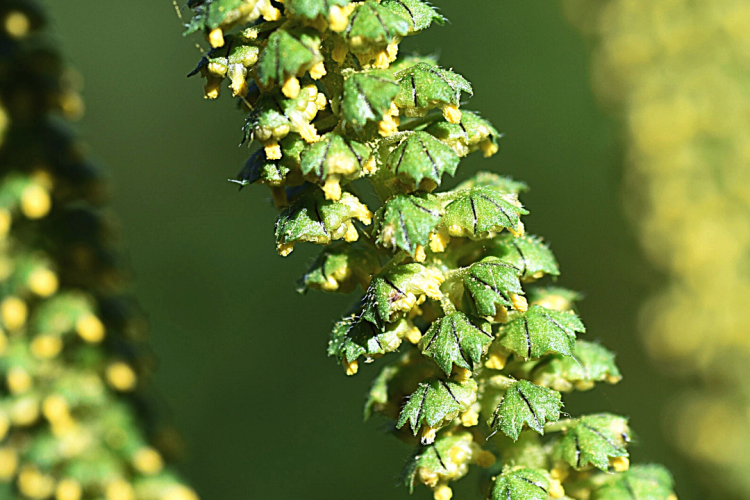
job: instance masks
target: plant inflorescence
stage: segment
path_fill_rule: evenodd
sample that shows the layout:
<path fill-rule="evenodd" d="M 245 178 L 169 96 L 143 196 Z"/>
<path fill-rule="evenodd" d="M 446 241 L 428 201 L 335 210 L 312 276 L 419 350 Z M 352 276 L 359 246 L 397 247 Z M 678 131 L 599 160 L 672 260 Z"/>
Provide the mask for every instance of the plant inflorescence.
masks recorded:
<path fill-rule="evenodd" d="M 197 500 L 197 496 L 165 464 L 173 438 L 158 422 L 146 393 L 151 358 L 144 343 L 144 319 L 127 292 L 127 269 L 122 263 L 111 214 L 106 211 L 106 181 L 101 171 L 86 158 L 84 148 L 67 123 L 82 112 L 82 102 L 77 90 L 78 76 L 66 66 L 45 31 L 46 19 L 38 3 L 28 0 L 0 0 L 0 381 L 0 498 L 4 500 Z"/>
<path fill-rule="evenodd" d="M 663 289 L 643 305 L 641 327 L 648 353 L 671 375 L 681 377 L 686 387 L 665 411 L 665 431 L 701 472 L 695 476 L 723 498 L 731 494 L 745 499 L 750 493 L 750 420 L 741 416 L 750 412 L 750 379 L 747 368 L 750 357 L 750 318 L 744 308 L 750 297 L 750 232 L 750 180 L 748 166 L 750 159 L 750 51 L 750 4 L 742 0 L 715 0 L 708 2 L 636 0 L 565 0 L 571 18 L 596 41 L 593 59 L 594 88 L 602 101 L 615 109 L 621 118 L 628 151 L 625 172 L 627 206 L 647 257 L 668 279 Z"/>
<path fill-rule="evenodd" d="M 189 0 L 193 12 L 186 32 L 202 32 L 211 46 L 193 73 L 205 77 L 205 97 L 217 98 L 224 80 L 246 114 L 245 141 L 259 145 L 235 180 L 241 185 L 266 184 L 281 211 L 275 230 L 278 253 L 286 257 L 302 241 L 326 246 L 300 281 L 300 290 L 352 293 L 360 286 L 363 296 L 331 331 L 327 352 L 352 376 L 380 357 L 385 364 L 369 390 L 364 417 L 379 414 L 393 420 L 392 433 L 416 447 L 403 473 L 403 483 L 410 489 L 421 483 L 431 488 L 437 500 L 452 498 L 450 483 L 463 477 L 473 463 L 485 469 L 487 495 L 496 500 L 524 500 L 554 498 L 607 499 L 674 499 L 671 476 L 660 466 L 629 466 L 630 429 L 626 418 L 607 413 L 572 418 L 564 413 L 561 392 L 591 389 L 596 382 L 617 383 L 621 378 L 612 353 L 597 343 L 576 339 L 586 329 L 574 309 L 578 294 L 543 281 L 560 275 L 555 257 L 539 237 L 527 234 L 521 218 L 528 213 L 519 200 L 525 184 L 491 173 L 480 173 L 450 190 L 437 192 L 447 175 L 454 176 L 461 158 L 478 151 L 491 158 L 498 150 L 499 131 L 477 113 L 459 109 L 463 98 L 472 94 L 471 84 L 456 72 L 438 66 L 434 57 L 398 56 L 399 41 L 445 20 L 433 6 L 422 0 L 284 0 Z M 378 200 L 364 199 L 373 190 Z"/>

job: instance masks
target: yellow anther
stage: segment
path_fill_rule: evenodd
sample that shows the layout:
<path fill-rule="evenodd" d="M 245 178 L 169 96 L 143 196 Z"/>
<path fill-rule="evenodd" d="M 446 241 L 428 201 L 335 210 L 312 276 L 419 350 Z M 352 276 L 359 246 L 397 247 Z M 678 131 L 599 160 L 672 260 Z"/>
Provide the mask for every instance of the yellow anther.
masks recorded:
<path fill-rule="evenodd" d="M 314 143 L 319 141 L 320 137 L 316 128 L 313 124 L 306 124 L 299 128 L 299 133 L 302 138 L 308 143 Z"/>
<path fill-rule="evenodd" d="M 107 367 L 106 372 L 106 380 L 112 387 L 119 391 L 125 392 L 133 390 L 137 383 L 137 377 L 133 369 L 127 364 L 123 362 L 114 362 Z"/>
<path fill-rule="evenodd" d="M 295 243 L 293 242 L 291 243 L 281 243 L 277 245 L 277 252 L 280 256 L 285 257 L 289 255 L 294 249 Z"/>
<path fill-rule="evenodd" d="M 322 188 L 326 199 L 329 200 L 338 201 L 341 197 L 342 192 L 338 176 L 336 175 L 332 175 L 327 178 Z M 347 232 L 350 230 L 347 228 Z"/>
<path fill-rule="evenodd" d="M 52 295 L 57 291 L 59 284 L 57 276 L 53 271 L 45 268 L 40 268 L 33 271 L 28 278 L 28 285 L 30 290 L 37 295 L 41 297 L 48 297 Z"/>
<path fill-rule="evenodd" d="M 385 49 L 377 52 L 375 56 L 375 60 L 372 66 L 378 69 L 388 69 L 390 65 L 390 58 L 388 53 Z"/>
<path fill-rule="evenodd" d="M 263 12 L 263 19 L 268 22 L 278 21 L 281 17 L 281 12 L 277 9 L 272 6 L 268 8 Z"/>
<path fill-rule="evenodd" d="M 467 369 L 456 366 L 454 370 L 455 376 L 455 380 L 459 383 L 463 383 L 471 379 L 472 375 L 472 371 Z"/>
<path fill-rule="evenodd" d="M 144 447 L 137 451 L 133 459 L 133 466 L 140 472 L 145 475 L 154 475 L 162 471 L 164 465 L 163 460 L 158 451 L 150 447 Z"/>
<path fill-rule="evenodd" d="M 0 481 L 7 482 L 13 479 L 16 473 L 18 466 L 18 454 L 16 450 L 12 448 L 4 447 L 6 448 L 0 448 Z"/>
<path fill-rule="evenodd" d="M 624 472 L 628 470 L 630 465 L 629 458 L 627 457 L 616 457 L 610 460 L 611 465 L 616 472 Z"/>
<path fill-rule="evenodd" d="M 359 233 L 353 223 L 347 221 L 346 226 L 346 232 L 344 236 L 344 241 L 351 243 L 357 241 L 359 238 Z"/>
<path fill-rule="evenodd" d="M 70 419 L 69 406 L 67 401 L 63 396 L 52 394 L 45 398 L 42 404 L 42 412 L 46 419 L 51 422 L 61 422 Z"/>
<path fill-rule="evenodd" d="M 58 483 L 55 494 L 55 500 L 80 500 L 83 494 L 81 484 L 72 479 L 64 479 Z"/>
<path fill-rule="evenodd" d="M 371 175 L 377 172 L 377 163 L 375 157 L 376 156 L 371 156 L 365 163 L 362 168 L 363 173 L 366 175 Z"/>
<path fill-rule="evenodd" d="M 561 498 L 565 496 L 565 491 L 561 483 L 556 479 L 552 479 L 550 482 L 550 486 L 548 490 L 549 496 L 553 498 Z"/>
<path fill-rule="evenodd" d="M 498 146 L 491 141 L 487 140 L 481 142 L 479 146 L 485 158 L 489 158 L 498 152 L 499 150 Z"/>
<path fill-rule="evenodd" d="M 327 74 L 324 62 L 321 61 L 313 66 L 309 71 L 310 77 L 314 80 L 318 80 Z"/>
<path fill-rule="evenodd" d="M 561 295 L 554 294 L 552 295 L 548 295 L 540 299 L 533 302 L 533 304 L 542 306 L 548 309 L 563 311 L 569 310 L 571 308 L 571 304 L 569 300 Z"/>
<path fill-rule="evenodd" d="M 22 367 L 13 367 L 7 372 L 6 379 L 6 383 L 10 392 L 16 395 L 24 393 L 29 391 L 33 384 L 33 380 L 30 374 Z"/>
<path fill-rule="evenodd" d="M 216 28 L 210 32 L 208 36 L 208 40 L 212 48 L 218 48 L 224 46 L 225 42 L 223 32 L 221 28 Z"/>
<path fill-rule="evenodd" d="M 109 483 L 106 487 L 106 500 L 135 500 L 136 498 L 134 489 L 128 482 L 122 479 L 118 479 Z"/>
<path fill-rule="evenodd" d="M 31 343 L 31 351 L 34 356 L 39 359 L 51 359 L 57 356 L 61 351 L 63 347 L 62 339 L 56 335 L 42 334 L 35 337 Z"/>
<path fill-rule="evenodd" d="M 217 77 L 208 76 L 204 85 L 204 95 L 205 99 L 213 100 L 218 98 L 220 94 L 222 79 Z"/>
<path fill-rule="evenodd" d="M 387 46 L 386 50 L 388 57 L 389 62 L 392 63 L 397 59 L 398 55 L 399 48 L 399 44 L 398 41 L 394 41 Z"/>
<path fill-rule="evenodd" d="M 4 26 L 6 33 L 12 37 L 17 39 L 25 37 L 29 32 L 31 28 L 31 23 L 28 17 L 23 12 L 17 11 L 11 11 L 6 15 L 4 22 Z"/>
<path fill-rule="evenodd" d="M 442 484 L 435 489 L 433 493 L 434 500 L 450 500 L 453 496 L 453 492 L 451 488 L 446 484 Z"/>
<path fill-rule="evenodd" d="M 11 296 L 5 298 L 0 304 L 0 316 L 2 319 L 3 323 L 8 330 L 17 330 L 24 326 L 26 322 L 28 311 L 26 303 L 18 297 Z"/>
<path fill-rule="evenodd" d="M 33 500 L 42 500 L 48 498 L 54 493 L 56 485 L 53 477 L 43 474 L 35 468 L 31 466 L 26 466 L 21 469 L 18 478 L 18 487 L 22 494 Z"/>
<path fill-rule="evenodd" d="M 359 369 L 359 365 L 358 360 L 354 360 L 350 362 L 344 358 L 343 363 L 346 375 L 351 376 L 355 375 L 358 371 Z"/>
<path fill-rule="evenodd" d="M 622 375 L 613 375 L 609 374 L 605 376 L 605 381 L 609 384 L 615 384 L 619 383 L 622 379 Z"/>
<path fill-rule="evenodd" d="M 344 31 L 347 27 L 348 23 L 348 19 L 351 9 L 347 7 L 332 6 L 330 10 L 329 22 L 329 26 L 332 32 L 340 32 Z"/>
<path fill-rule="evenodd" d="M 523 223 L 524 222 L 519 221 L 518 226 L 515 228 L 510 228 L 512 227 L 507 228 L 510 233 L 516 238 L 521 237 L 525 234 L 525 227 Z"/>
<path fill-rule="evenodd" d="M 226 76 L 229 69 L 225 59 L 223 62 L 215 61 L 209 62 L 205 70 L 213 76 L 222 78 Z"/>
<path fill-rule="evenodd" d="M 498 306 L 497 311 L 494 317 L 494 321 L 500 323 L 507 323 L 508 319 L 508 313 L 507 309 L 503 306 Z"/>
<path fill-rule="evenodd" d="M 318 93 L 316 96 L 315 100 L 315 104 L 318 110 L 320 111 L 325 110 L 328 104 L 328 101 L 326 96 L 322 93 Z"/>
<path fill-rule="evenodd" d="M 104 325 L 99 319 L 99 318 L 92 314 L 85 314 L 76 321 L 75 329 L 79 336 L 85 341 L 89 343 L 99 343 L 104 339 L 106 332 Z"/>
<path fill-rule="evenodd" d="M 422 427 L 421 440 L 421 445 L 428 445 L 434 443 L 437 433 L 437 429 L 426 425 Z"/>
<path fill-rule="evenodd" d="M 48 191 L 41 186 L 36 184 L 31 184 L 22 191 L 20 202 L 21 211 L 28 219 L 40 219 L 47 215 L 50 211 L 52 202 Z"/>
<path fill-rule="evenodd" d="M 491 353 L 484 365 L 487 368 L 496 370 L 500 370 L 504 369 L 506 362 L 507 364 L 508 355 L 504 356 L 496 353 Z"/>
<path fill-rule="evenodd" d="M 494 454 L 485 450 L 481 450 L 477 455 L 475 459 L 476 464 L 483 468 L 488 468 L 495 464 L 497 459 Z"/>
<path fill-rule="evenodd" d="M 426 259 L 426 254 L 424 246 L 420 245 L 416 245 L 414 260 L 421 263 L 425 261 Z"/>
<path fill-rule="evenodd" d="M 394 117 L 388 114 L 383 117 L 383 120 L 379 122 L 379 128 L 378 133 L 383 137 L 387 137 L 394 134 L 398 132 L 399 122 L 398 117 Z"/>
<path fill-rule="evenodd" d="M 462 114 L 458 107 L 454 105 L 447 105 L 442 108 L 444 118 L 451 124 L 459 124 L 461 120 Z"/>
<path fill-rule="evenodd" d="M 416 327 L 414 327 L 409 329 L 406 333 L 404 337 L 406 340 L 415 345 L 418 344 L 422 337 L 422 332 Z"/>
<path fill-rule="evenodd" d="M 447 231 L 442 228 L 435 232 L 430 235 L 429 245 L 432 252 L 437 253 L 441 253 L 445 251 L 450 242 L 451 238 Z"/>
<path fill-rule="evenodd" d="M 284 82 L 281 90 L 283 94 L 287 97 L 291 99 L 296 99 L 299 95 L 301 88 L 299 80 L 295 77 L 291 77 Z"/>
<path fill-rule="evenodd" d="M 280 146 L 275 139 L 267 142 L 264 147 L 267 160 L 280 160 L 282 157 L 282 151 Z"/>
<path fill-rule="evenodd" d="M 515 310 L 523 313 L 528 310 L 528 302 L 526 298 L 522 295 L 510 293 L 509 295 L 512 305 Z"/>
<path fill-rule="evenodd" d="M 464 427 L 472 427 L 478 425 L 479 421 L 479 414 L 472 409 L 470 409 L 465 412 L 461 414 L 461 422 Z"/>

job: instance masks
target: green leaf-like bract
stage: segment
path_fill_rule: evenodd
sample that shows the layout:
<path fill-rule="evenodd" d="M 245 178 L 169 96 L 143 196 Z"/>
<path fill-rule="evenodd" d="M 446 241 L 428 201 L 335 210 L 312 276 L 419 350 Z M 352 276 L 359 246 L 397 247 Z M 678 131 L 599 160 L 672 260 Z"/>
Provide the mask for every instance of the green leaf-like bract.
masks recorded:
<path fill-rule="evenodd" d="M 330 14 L 330 9 L 334 6 L 343 7 L 349 4 L 351 0 L 285 0 L 284 4 L 286 11 L 292 15 L 309 19 L 314 19 L 320 16 L 327 18 Z"/>
<path fill-rule="evenodd" d="M 209 31 L 222 25 L 226 19 L 234 16 L 235 10 L 241 6 L 244 0 L 215 0 L 193 7 L 194 14 L 187 26 L 184 34 L 187 35 L 199 31 Z"/>
<path fill-rule="evenodd" d="M 453 176 L 459 164 L 460 159 L 453 149 L 426 132 L 414 132 L 407 137 L 387 158 L 386 164 L 390 171 L 405 183 L 418 187 L 422 179 L 428 179 L 440 186 L 442 175 L 446 173 Z"/>
<path fill-rule="evenodd" d="M 525 359 L 537 358 L 550 352 L 571 355 L 576 341 L 576 333 L 585 333 L 585 327 L 575 313 L 548 309 L 538 305 L 532 305 L 527 312 L 514 319 L 501 329 L 499 340 L 500 344 L 518 356 Z"/>
<path fill-rule="evenodd" d="M 462 312 L 455 312 L 435 321 L 420 340 L 419 347 L 424 355 L 433 359 L 446 375 L 450 375 L 453 364 L 472 371 L 479 362 L 486 349 L 493 339 L 489 323 L 479 319 L 472 320 Z"/>
<path fill-rule="evenodd" d="M 524 426 L 527 425 L 540 434 L 544 434 L 544 426 L 547 421 L 556 422 L 560 416 L 560 411 L 563 406 L 560 393 L 554 390 L 539 386 L 526 380 L 519 380 L 511 385 L 507 390 L 501 402 L 496 409 L 489 424 L 493 431 L 501 431 L 513 440 L 517 440 Z"/>
<path fill-rule="evenodd" d="M 400 86 L 400 90 L 395 100 L 397 107 L 413 111 L 406 114 L 422 114 L 440 104 L 457 106 L 460 101 L 462 91 L 473 96 L 473 91 L 469 82 L 460 75 L 449 70 L 425 63 L 420 63 L 396 73 Z"/>
<path fill-rule="evenodd" d="M 328 244 L 345 236 L 348 224 L 355 218 L 368 224 L 369 218 L 367 210 L 356 197 L 348 193 L 344 193 L 339 201 L 326 200 L 322 192 L 318 191 L 302 196 L 283 211 L 278 218 L 275 231 L 277 245 L 287 245 L 299 242 L 308 242 L 318 244 Z"/>
<path fill-rule="evenodd" d="M 539 469 L 523 468 L 507 469 L 497 478 L 491 496 L 491 500 L 543 500 L 547 499 L 550 486 L 549 478 L 545 472 Z"/>
<path fill-rule="evenodd" d="M 476 175 L 458 185 L 456 189 L 459 190 L 469 189 L 477 187 L 482 187 L 487 188 L 502 194 L 508 194 L 519 195 L 520 193 L 528 190 L 528 186 L 523 182 L 517 181 L 509 177 L 503 176 L 489 172 L 478 172 Z"/>
<path fill-rule="evenodd" d="M 611 476 L 605 485 L 595 490 L 591 496 L 592 500 L 668 500 L 673 494 L 673 479 L 670 473 L 663 467 L 659 465 L 637 465 L 632 467 L 628 471 Z"/>
<path fill-rule="evenodd" d="M 459 193 L 455 201 L 451 202 L 446 208 L 441 224 L 447 228 L 452 236 L 463 236 L 473 238 L 486 238 L 490 233 L 499 232 L 505 228 L 517 229 L 520 221 L 520 215 L 529 213 L 516 204 L 513 195 L 503 194 L 487 187 L 477 187 Z"/>
<path fill-rule="evenodd" d="M 331 174 L 352 177 L 361 174 L 362 168 L 371 156 L 370 148 L 336 133 L 332 132 L 327 134 L 319 141 L 308 147 L 301 155 L 301 169 L 303 174 L 314 174 L 321 183 Z"/>
<path fill-rule="evenodd" d="M 365 296 L 363 318 L 375 324 L 381 325 L 390 322 L 393 314 L 400 311 L 406 312 L 415 305 L 414 300 L 418 295 L 426 295 L 437 299 L 440 293 L 439 287 L 442 282 L 441 275 L 417 262 L 398 266 L 374 277 Z"/>
<path fill-rule="evenodd" d="M 519 278 L 520 274 L 519 269 L 494 257 L 489 257 L 470 266 L 464 277 L 463 282 L 474 309 L 479 316 L 495 316 L 497 312 L 496 304 L 507 306 L 512 305 L 510 294 L 524 294 Z"/>
<path fill-rule="evenodd" d="M 344 33 L 350 45 L 350 49 L 354 52 L 363 52 L 368 50 L 373 46 L 384 46 L 392 42 L 397 37 L 403 37 L 409 33 L 409 22 L 400 15 L 373 0 L 369 0 L 357 6 L 349 18 L 349 24 Z"/>
<path fill-rule="evenodd" d="M 368 121 L 381 121 L 383 117 L 390 109 L 392 101 L 398 93 L 400 87 L 387 70 L 372 70 L 367 72 L 353 74 L 344 82 L 342 107 L 344 122 L 351 125 L 356 130 L 361 130 Z"/>
<path fill-rule="evenodd" d="M 314 32 L 302 31 L 299 39 L 284 30 L 277 30 L 272 33 L 268 40 L 267 45 L 261 53 L 257 66 L 258 79 L 262 85 L 267 86 L 274 82 L 283 83 L 290 77 L 299 76 L 316 64 L 322 61 L 322 57 L 318 50 L 319 38 Z"/>
<path fill-rule="evenodd" d="M 436 429 L 444 421 L 448 421 L 457 417 L 459 413 L 466 411 L 476 399 L 476 383 L 472 378 L 462 384 L 451 380 L 434 378 L 421 383 L 415 392 L 409 398 L 400 413 L 396 428 L 401 428 L 408 422 L 415 436 L 423 424 Z"/>
<path fill-rule="evenodd" d="M 490 122 L 482 118 L 476 113 L 469 111 L 462 110 L 461 123 L 455 124 L 444 121 L 437 122 L 429 126 L 426 131 L 452 147 L 461 157 L 465 156 L 481 148 L 485 151 L 485 156 L 489 156 L 489 153 L 495 152 L 499 147 L 499 140 L 502 136 Z M 495 174 L 489 174 L 499 177 Z"/>
<path fill-rule="evenodd" d="M 397 195 L 391 199 L 376 213 L 374 228 L 377 243 L 387 248 L 400 249 L 414 255 L 418 245 L 426 246 L 431 233 L 439 223 L 441 214 L 441 209 L 439 201 L 431 195 Z"/>
<path fill-rule="evenodd" d="M 421 0 L 383 0 L 380 4 L 407 19 L 411 25 L 409 32 L 414 33 L 429 28 L 433 21 L 441 25 L 445 23 L 445 18 L 426 2 Z"/>
<path fill-rule="evenodd" d="M 237 177 L 236 181 L 241 187 L 258 182 L 272 186 L 301 185 L 304 181 L 299 168 L 300 162 L 300 155 L 306 146 L 305 141 L 297 134 L 290 134 L 280 142 L 285 154 L 281 160 L 268 160 L 264 149 L 259 149 L 250 157 Z"/>
<path fill-rule="evenodd" d="M 400 347 L 403 330 L 407 325 L 399 323 L 383 331 L 368 321 L 364 321 L 353 316 L 338 321 L 332 330 L 329 342 L 328 355 L 337 358 L 342 362 L 353 362 L 361 356 L 371 356 L 393 352 Z"/>
<path fill-rule="evenodd" d="M 575 420 L 554 445 L 553 454 L 555 459 L 566 462 L 572 467 L 578 470 L 584 469 L 591 465 L 605 472 L 609 467 L 609 458 L 624 457 L 629 456 L 625 446 L 629 441 L 629 430 L 626 418 L 610 414 L 604 414 L 587 415 Z"/>
<path fill-rule="evenodd" d="M 516 238 L 509 234 L 505 234 L 491 242 L 489 254 L 497 257 L 521 270 L 523 278 L 538 278 L 545 275 L 559 276 L 559 267 L 555 258 L 548 246 L 544 244 L 541 238 L 528 235 Z"/>
<path fill-rule="evenodd" d="M 409 488 L 410 493 L 413 493 L 414 487 L 417 481 L 420 470 L 425 471 L 429 474 L 450 474 L 451 457 L 465 455 L 467 450 L 470 450 L 473 442 L 472 435 L 467 431 L 454 434 L 441 436 L 431 445 L 418 448 L 408 461 L 402 473 L 401 482 Z"/>
<path fill-rule="evenodd" d="M 550 360 L 535 369 L 532 376 L 535 383 L 564 392 L 572 391 L 573 389 L 586 390 L 592 388 L 594 382 L 608 381 L 613 384 L 621 379 L 621 375 L 615 363 L 615 355 L 599 344 L 578 340 L 571 356 L 557 355 L 550 358 Z"/>
<path fill-rule="evenodd" d="M 370 277 L 380 271 L 380 262 L 370 249 L 359 245 L 340 243 L 323 250 L 315 260 L 307 272 L 300 281 L 299 291 L 304 292 L 311 289 L 329 292 L 348 293 L 354 290 L 357 284 L 361 285 L 364 291 L 369 285 Z"/>

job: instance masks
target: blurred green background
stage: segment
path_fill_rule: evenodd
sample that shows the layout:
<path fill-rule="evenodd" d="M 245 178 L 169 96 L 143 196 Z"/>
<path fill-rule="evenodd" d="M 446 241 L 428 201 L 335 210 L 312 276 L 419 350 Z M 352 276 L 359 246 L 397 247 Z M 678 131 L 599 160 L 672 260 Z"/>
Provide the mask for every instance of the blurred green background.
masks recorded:
<path fill-rule="evenodd" d="M 273 238 L 274 213 L 266 189 L 253 186 L 240 193 L 225 180 L 236 175 L 249 152 L 239 147 L 243 118 L 227 96 L 215 103 L 202 100 L 202 81 L 184 77 L 201 57 L 194 40 L 181 37 L 182 26 L 170 1 L 49 0 L 49 7 L 62 48 L 85 79 L 86 115 L 78 128 L 96 158 L 106 165 L 115 185 L 114 201 L 136 278 L 136 295 L 151 320 L 153 349 L 161 362 L 155 382 L 172 418 L 185 435 L 189 451 L 181 468 L 205 500 L 252 498 L 366 499 L 409 498 L 405 488 L 394 488 L 398 474 L 411 449 L 382 434 L 382 422 L 361 423 L 363 395 L 378 368 L 372 364 L 350 379 L 325 353 L 329 328 L 353 298 L 295 293 L 294 284 L 316 249 L 301 247 L 285 260 L 276 255 Z M 559 5 L 549 0 L 435 0 L 451 23 L 404 42 L 402 50 L 438 53 L 443 66 L 454 68 L 472 81 L 476 95 L 466 107 L 479 111 L 505 133 L 500 154 L 487 162 L 474 155 L 463 163 L 460 179 L 485 168 L 527 181 L 533 190 L 522 199 L 531 212 L 526 228 L 550 241 L 564 272 L 560 284 L 585 292 L 581 310 L 591 339 L 599 339 L 618 353 L 624 383 L 566 397 L 568 412 L 611 411 L 628 415 L 640 438 L 633 453 L 635 460 L 666 463 L 677 477 L 680 499 L 699 498 L 682 466 L 661 437 L 661 406 L 674 387 L 651 366 L 641 348 L 635 325 L 638 308 L 660 281 L 642 260 L 619 205 L 621 158 L 616 125 L 599 111 L 590 89 L 586 45 L 563 17 Z M 457 483 L 456 498 L 476 498 L 476 483 L 470 479 Z M 413 498 L 430 498 L 424 487 Z"/>

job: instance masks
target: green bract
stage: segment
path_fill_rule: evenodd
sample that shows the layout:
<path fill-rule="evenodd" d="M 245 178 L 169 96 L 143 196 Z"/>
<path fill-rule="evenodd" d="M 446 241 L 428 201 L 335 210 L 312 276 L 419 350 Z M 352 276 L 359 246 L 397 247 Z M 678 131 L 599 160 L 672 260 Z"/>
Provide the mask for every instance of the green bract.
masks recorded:
<path fill-rule="evenodd" d="M 513 440 L 517 440 L 525 424 L 540 434 L 544 434 L 544 426 L 547 421 L 555 422 L 559 419 L 562 405 L 560 392 L 539 386 L 526 380 L 519 380 L 511 385 L 507 390 L 501 402 L 496 409 L 491 420 L 488 424 L 493 431 L 501 431 Z"/>
<path fill-rule="evenodd" d="M 286 257 L 298 242 L 325 245 L 299 282 L 299 290 L 360 294 L 331 332 L 327 352 L 352 376 L 367 362 L 382 366 L 370 389 L 364 408 L 365 419 L 377 415 L 390 420 L 392 433 L 416 447 L 405 469 L 402 482 L 412 489 L 420 482 L 433 490 L 436 500 L 451 498 L 450 484 L 466 475 L 472 465 L 489 469 L 491 500 L 546 500 L 550 498 L 583 498 L 615 500 L 624 485 L 632 483 L 643 500 L 662 499 L 662 493 L 672 489 L 668 481 L 649 482 L 642 473 L 627 474 L 627 423 L 620 417 L 601 415 L 561 421 L 562 392 L 590 389 L 596 382 L 616 383 L 621 377 L 611 353 L 599 345 L 576 340 L 586 329 L 574 311 L 579 294 L 553 285 L 561 270 L 551 250 L 540 237 L 526 234 L 522 194 L 528 189 L 525 183 L 492 172 L 479 172 L 446 191 L 447 176 L 457 175 L 460 159 L 478 150 L 487 158 L 498 152 L 501 133 L 480 114 L 461 109 L 462 100 L 474 94 L 471 84 L 456 72 L 438 66 L 436 57 L 398 56 L 400 39 L 446 21 L 427 0 L 308 0 L 215 2 L 195 0 L 191 30 L 203 32 L 213 47 L 195 70 L 206 78 L 205 96 L 215 99 L 224 78 L 248 115 L 244 139 L 256 149 L 235 182 L 266 184 L 281 212 L 276 227 L 277 251 Z M 617 473 L 605 479 L 590 470 L 594 466 Z M 568 473 L 571 466 L 588 472 Z"/>
<path fill-rule="evenodd" d="M 419 342 L 419 347 L 424 355 L 433 359 L 446 375 L 450 375 L 453 365 L 472 370 L 479 362 L 489 344 L 494 338 L 488 323 L 481 320 L 472 320 L 461 312 L 455 312 L 435 321 Z"/>
<path fill-rule="evenodd" d="M 518 468 L 504 471 L 496 480 L 492 493 L 491 500 L 543 500 L 547 499 L 550 486 L 550 481 L 545 471 L 528 468 Z"/>
<path fill-rule="evenodd" d="M 501 330 L 499 339 L 500 344 L 519 357 L 525 359 L 537 358 L 551 352 L 570 356 L 575 346 L 577 333 L 585 332 L 585 328 L 578 317 L 572 312 L 567 312 L 548 309 L 538 305 L 532 305 L 526 313 L 520 314 Z"/>
<path fill-rule="evenodd" d="M 673 496 L 673 480 L 669 472 L 660 465 L 639 465 L 632 468 L 625 473 L 608 477 L 605 485 L 595 490 L 592 496 L 592 500 L 666 500 Z"/>
<path fill-rule="evenodd" d="M 552 456 L 557 460 L 563 461 L 578 470 L 593 467 L 606 471 L 610 465 L 610 458 L 628 457 L 626 446 L 630 439 L 629 435 L 630 431 L 625 418 L 609 414 L 586 415 L 572 422 L 555 445 Z"/>

